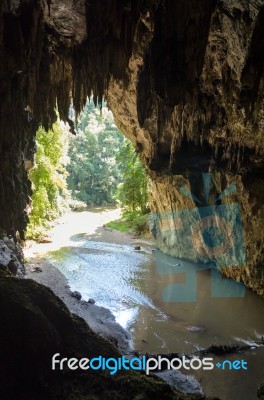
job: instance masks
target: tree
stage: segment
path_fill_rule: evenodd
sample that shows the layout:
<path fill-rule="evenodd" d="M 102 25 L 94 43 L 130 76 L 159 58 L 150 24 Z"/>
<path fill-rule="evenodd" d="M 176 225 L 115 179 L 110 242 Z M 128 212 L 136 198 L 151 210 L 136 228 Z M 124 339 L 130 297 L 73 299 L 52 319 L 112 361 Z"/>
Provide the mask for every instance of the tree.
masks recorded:
<path fill-rule="evenodd" d="M 120 173 L 116 164 L 115 158 L 123 140 L 123 137 L 114 124 L 112 113 L 103 105 L 102 112 L 89 103 L 85 108 L 81 116 L 78 126 L 78 134 L 70 139 L 69 150 L 70 162 L 67 167 L 68 175 L 68 186 L 72 193 L 72 197 L 78 200 L 84 201 L 87 205 L 92 204 L 96 205 L 109 204 L 114 202 L 113 196 L 120 181 Z"/>
<path fill-rule="evenodd" d="M 135 151 L 135 150 L 131 142 L 125 139 L 124 142 L 117 155 L 118 166 L 121 171 L 122 183 L 118 187 L 116 196 L 124 208 L 129 212 L 137 214 L 145 214 L 149 211 L 148 202 L 148 182 L 146 173 L 143 165 Z"/>
<path fill-rule="evenodd" d="M 56 218 L 60 214 L 61 210 L 62 193 L 66 186 L 66 171 L 61 161 L 64 154 L 65 148 L 63 136 L 64 132 L 59 123 L 55 123 L 52 128 L 46 132 L 44 128 L 40 127 L 36 134 L 36 153 L 33 167 L 28 174 L 31 181 L 33 190 L 31 207 L 32 209 L 29 219 L 29 223 L 26 234 L 28 238 L 35 239 L 39 239 L 44 235 L 49 222 Z"/>

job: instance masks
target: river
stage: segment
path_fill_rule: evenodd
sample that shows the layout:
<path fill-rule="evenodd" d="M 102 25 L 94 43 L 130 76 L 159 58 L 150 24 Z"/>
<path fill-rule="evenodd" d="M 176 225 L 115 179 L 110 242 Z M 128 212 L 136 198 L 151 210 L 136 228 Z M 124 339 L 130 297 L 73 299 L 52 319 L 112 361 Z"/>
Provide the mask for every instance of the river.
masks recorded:
<path fill-rule="evenodd" d="M 236 355 L 214 358 L 214 364 L 228 357 L 228 360 L 243 359 L 248 363 L 248 370 L 231 371 L 214 368 L 214 371 L 191 371 L 200 382 L 205 394 L 217 396 L 223 400 L 257 400 L 256 392 L 259 384 L 264 381 L 264 349 L 256 344 L 264 335 L 264 300 L 234 281 L 223 279 L 215 269 L 207 266 L 190 263 L 164 255 L 149 243 L 136 243 L 141 246 L 139 251 L 134 249 L 135 245 L 100 241 L 100 232 L 76 232 L 76 228 L 66 244 L 47 251 L 46 256 L 66 277 L 72 290 L 78 290 L 82 295 L 84 300 L 95 299 L 97 304 L 110 309 L 115 316 L 117 321 L 131 333 L 134 348 L 141 353 L 161 353 L 178 352 L 190 353 L 214 344 L 253 344 L 255 349 Z"/>

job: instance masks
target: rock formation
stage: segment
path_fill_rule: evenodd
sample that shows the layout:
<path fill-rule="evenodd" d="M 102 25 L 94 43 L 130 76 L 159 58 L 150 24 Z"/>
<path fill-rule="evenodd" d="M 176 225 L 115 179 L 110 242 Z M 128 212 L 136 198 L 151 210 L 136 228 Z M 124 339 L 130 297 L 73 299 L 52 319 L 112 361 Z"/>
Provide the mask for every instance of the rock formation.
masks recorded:
<path fill-rule="evenodd" d="M 114 114 L 117 125 L 127 137 L 131 139 L 148 170 L 151 182 L 151 209 L 156 214 L 193 208 L 197 203 L 183 195 L 179 188 L 184 187 L 201 199 L 204 195 L 201 186 L 202 173 L 213 173 L 212 186 L 208 204 L 213 205 L 215 199 L 230 185 L 235 184 L 237 190 L 220 202 L 230 208 L 232 203 L 239 203 L 241 207 L 244 241 L 247 260 L 238 268 L 225 268 L 225 274 L 243 282 L 259 294 L 264 294 L 264 236 L 262 224 L 264 213 L 263 201 L 264 121 L 263 92 L 264 78 L 264 0 L 145 0 L 141 1 L 127 0 L 1 0 L 0 5 L 0 194 L 0 236 L 22 237 L 27 223 L 27 208 L 30 201 L 31 187 L 26 174 L 32 164 L 35 147 L 34 138 L 39 123 L 48 128 L 56 120 L 55 108 L 57 107 L 61 118 L 69 123 L 74 133 L 74 122 L 69 119 L 69 108 L 72 103 L 77 116 L 82 109 L 88 97 L 100 104 L 105 96 Z M 2 291 L 13 300 L 4 303 L 16 317 L 15 302 L 29 304 L 28 316 L 35 313 L 40 319 L 33 328 L 37 335 L 42 326 L 47 330 L 48 347 L 61 340 L 49 315 L 43 315 L 43 306 L 49 301 L 59 309 L 58 301 L 42 289 L 40 294 L 43 304 L 36 304 L 35 287 L 32 283 L 19 282 L 13 278 L 1 278 Z M 161 230 L 157 238 L 159 247 L 165 252 L 176 256 L 182 253 L 173 234 Z M 6 317 L 6 323 L 15 324 Z M 191 253 L 187 258 L 196 259 Z M 3 344 L 9 339 L 3 336 Z"/>
<path fill-rule="evenodd" d="M 225 268 L 223 272 L 228 276 L 242 281 L 259 294 L 263 294 L 263 252 L 264 240 L 261 227 L 264 216 L 263 201 L 263 88 L 263 60 L 261 48 L 264 44 L 261 32 L 264 5 L 263 1 L 246 3 L 229 1 L 219 2 L 207 2 L 207 7 L 201 8 L 200 2 L 174 2 L 166 1 L 159 5 L 153 18 L 149 12 L 148 24 L 143 17 L 138 27 L 140 45 L 135 47 L 127 69 L 129 78 L 125 84 L 111 80 L 108 95 L 109 103 L 120 129 L 132 140 L 149 171 L 151 179 L 151 193 L 152 211 L 160 213 L 197 207 L 196 203 L 180 193 L 179 189 L 184 186 L 206 204 L 202 190 L 202 173 L 210 172 L 214 175 L 208 204 L 213 205 L 216 198 L 231 184 L 236 184 L 236 192 L 223 199 L 222 204 L 239 203 L 241 207 L 246 262 L 236 268 Z M 157 240 L 159 248 L 167 254 L 203 262 L 203 257 L 197 258 L 192 254 L 182 254 L 172 225 L 169 232 L 161 232 Z"/>
<path fill-rule="evenodd" d="M 200 189 L 195 184 L 202 173 L 210 172 L 215 173 L 213 192 L 220 194 L 231 181 L 237 185 L 238 191 L 222 202 L 237 202 L 241 205 L 247 261 L 243 267 L 224 272 L 242 281 L 258 293 L 263 294 L 263 274 L 262 270 L 264 239 L 261 227 L 263 215 L 262 197 L 263 153 L 263 72 L 264 62 L 262 26 L 264 18 L 264 5 L 262 0 L 240 1 L 174 1 L 170 0 L 122 1 L 76 1 L 13 0 L 2 2 L 0 12 L 0 51 L 2 63 L 0 69 L 1 93 L 0 150 L 1 161 L 0 172 L 0 233 L 14 235 L 18 231 L 22 237 L 27 223 L 27 208 L 31 192 L 27 171 L 32 164 L 35 132 L 38 125 L 50 126 L 56 117 L 54 109 L 57 105 L 61 119 L 69 122 L 73 131 L 75 126 L 69 119 L 69 107 L 72 102 L 78 116 L 88 97 L 99 103 L 106 97 L 120 129 L 131 139 L 147 168 L 151 177 L 152 211 L 159 212 L 195 207 L 195 203 L 187 201 L 178 190 L 182 183 L 192 191 Z M 176 243 L 161 234 L 158 243 L 162 250 L 170 254 L 179 255 Z"/>
<path fill-rule="evenodd" d="M 114 345 L 95 334 L 82 319 L 70 313 L 64 304 L 55 296 L 51 290 L 30 280 L 13 278 L 0 278 L 0 311 L 1 315 L 0 352 L 1 399 L 6 400 L 15 399 L 50 400 L 65 399 L 115 399 L 119 400 L 128 399 L 150 398 L 155 399 L 165 398 L 171 400 L 205 399 L 205 396 L 185 395 L 173 390 L 169 385 L 154 377 L 148 377 L 132 371 L 121 371 L 115 376 L 111 375 L 105 371 L 75 371 L 66 369 L 63 371 L 51 369 L 51 360 L 53 355 L 57 353 L 64 357 L 81 359 L 101 356 L 106 357 L 119 357 L 120 355 Z"/>

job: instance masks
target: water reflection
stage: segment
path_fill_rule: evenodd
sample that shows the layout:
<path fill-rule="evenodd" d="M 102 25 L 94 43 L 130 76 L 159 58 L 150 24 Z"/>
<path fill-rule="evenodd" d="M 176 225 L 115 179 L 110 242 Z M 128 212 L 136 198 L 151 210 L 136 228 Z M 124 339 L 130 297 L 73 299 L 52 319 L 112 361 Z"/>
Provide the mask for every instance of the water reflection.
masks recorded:
<path fill-rule="evenodd" d="M 231 280 L 223 279 L 219 272 L 206 266 L 189 263 L 156 252 L 147 268 L 143 267 L 137 277 L 137 285 L 140 285 L 141 291 L 149 295 L 156 307 L 155 309 L 147 310 L 141 306 L 137 321 L 132 322 L 136 333 L 135 337 L 136 345 L 148 351 L 152 345 L 152 351 L 157 352 L 163 350 L 165 341 L 168 351 L 190 351 L 198 347 L 204 347 L 213 343 L 236 343 L 240 341 L 253 341 L 258 339 L 257 335 L 264 334 L 264 321 L 262 317 L 264 310 L 264 301 L 241 284 Z M 167 319 L 157 317 L 161 310 L 167 317 Z M 158 340 L 153 332 L 158 332 L 162 340 Z M 148 330 L 146 330 L 142 321 L 147 321 Z M 190 286 L 193 291 L 190 296 Z M 148 344 L 144 343 L 146 339 Z"/>
<path fill-rule="evenodd" d="M 184 273 L 184 282 L 170 285 L 163 289 L 162 299 L 166 302 L 192 302 L 196 301 L 197 295 L 197 272 L 204 270 L 211 270 L 211 297 L 231 298 L 238 297 L 245 297 L 245 288 L 243 284 L 230 279 L 224 279 L 216 266 L 210 263 L 204 264 L 185 263 L 179 262 L 175 258 L 167 256 L 158 251 L 156 253 L 155 261 L 157 273 L 161 275 L 176 274 Z"/>
<path fill-rule="evenodd" d="M 188 263 L 165 255 L 158 251 L 153 254 L 148 250 L 136 253 L 131 246 L 88 241 L 83 236 L 73 238 L 72 245 L 50 253 L 49 256 L 68 280 L 72 290 L 79 290 L 86 300 L 90 297 L 94 298 L 98 304 L 109 308 L 114 314 L 118 322 L 131 332 L 134 342 L 134 347 L 141 352 L 163 353 L 168 352 L 188 352 L 217 343 L 225 344 L 236 343 L 252 343 L 264 336 L 264 301 L 239 283 L 222 278 L 219 272 L 209 266 Z M 220 376 L 220 370 L 209 377 L 197 374 L 208 394 L 215 394 L 215 387 L 219 388 L 217 394 L 225 399 L 249 399 L 247 387 L 256 388 L 261 379 L 260 373 L 264 359 L 264 351 L 259 350 L 256 354 L 246 354 L 251 369 L 243 381 L 239 397 L 228 397 L 222 383 L 227 379 L 231 385 L 237 382 L 238 376 Z"/>
<path fill-rule="evenodd" d="M 68 279 L 72 289 L 80 291 L 86 301 L 90 297 L 94 298 L 98 304 L 110 308 L 120 323 L 125 327 L 133 330 L 135 347 L 147 351 L 158 352 L 166 349 L 171 352 L 184 351 L 191 351 L 195 348 L 202 347 L 215 343 L 226 343 L 242 341 L 254 341 L 264 333 L 264 320 L 261 316 L 264 312 L 264 301 L 241 284 L 232 280 L 223 279 L 218 270 L 209 266 L 190 263 L 167 256 L 158 251 L 153 254 L 149 252 L 134 252 L 130 246 L 89 241 L 81 236 L 74 238 L 73 246 L 62 248 L 49 254 L 55 264 Z"/>

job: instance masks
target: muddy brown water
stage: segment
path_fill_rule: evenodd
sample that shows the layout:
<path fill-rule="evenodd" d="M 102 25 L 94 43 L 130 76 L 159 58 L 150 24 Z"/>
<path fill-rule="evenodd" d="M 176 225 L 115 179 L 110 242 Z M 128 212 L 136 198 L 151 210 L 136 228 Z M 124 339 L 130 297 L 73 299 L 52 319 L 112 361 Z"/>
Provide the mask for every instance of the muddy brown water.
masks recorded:
<path fill-rule="evenodd" d="M 224 280 L 219 273 L 210 267 L 189 263 L 164 255 L 158 251 L 152 252 L 152 248 L 145 245 L 141 246 L 142 251 L 135 251 L 131 245 L 112 244 L 89 240 L 83 235 L 74 235 L 70 245 L 48 253 L 47 256 L 53 263 L 67 278 L 72 290 L 78 290 L 86 301 L 90 298 L 95 299 L 97 304 L 110 309 L 115 316 L 117 321 L 131 333 L 135 349 L 142 353 L 165 353 L 169 352 L 190 353 L 213 344 L 253 344 L 252 350 L 239 354 L 228 355 L 224 357 L 213 356 L 215 365 L 218 361 L 241 359 L 247 361 L 248 370 L 222 370 L 215 367 L 212 371 L 195 371 L 191 373 L 200 381 L 205 394 L 218 396 L 224 400 L 249 400 L 257 399 L 257 389 L 259 384 L 264 381 L 264 349 L 257 344 L 264 335 L 264 300 L 234 281 Z"/>

